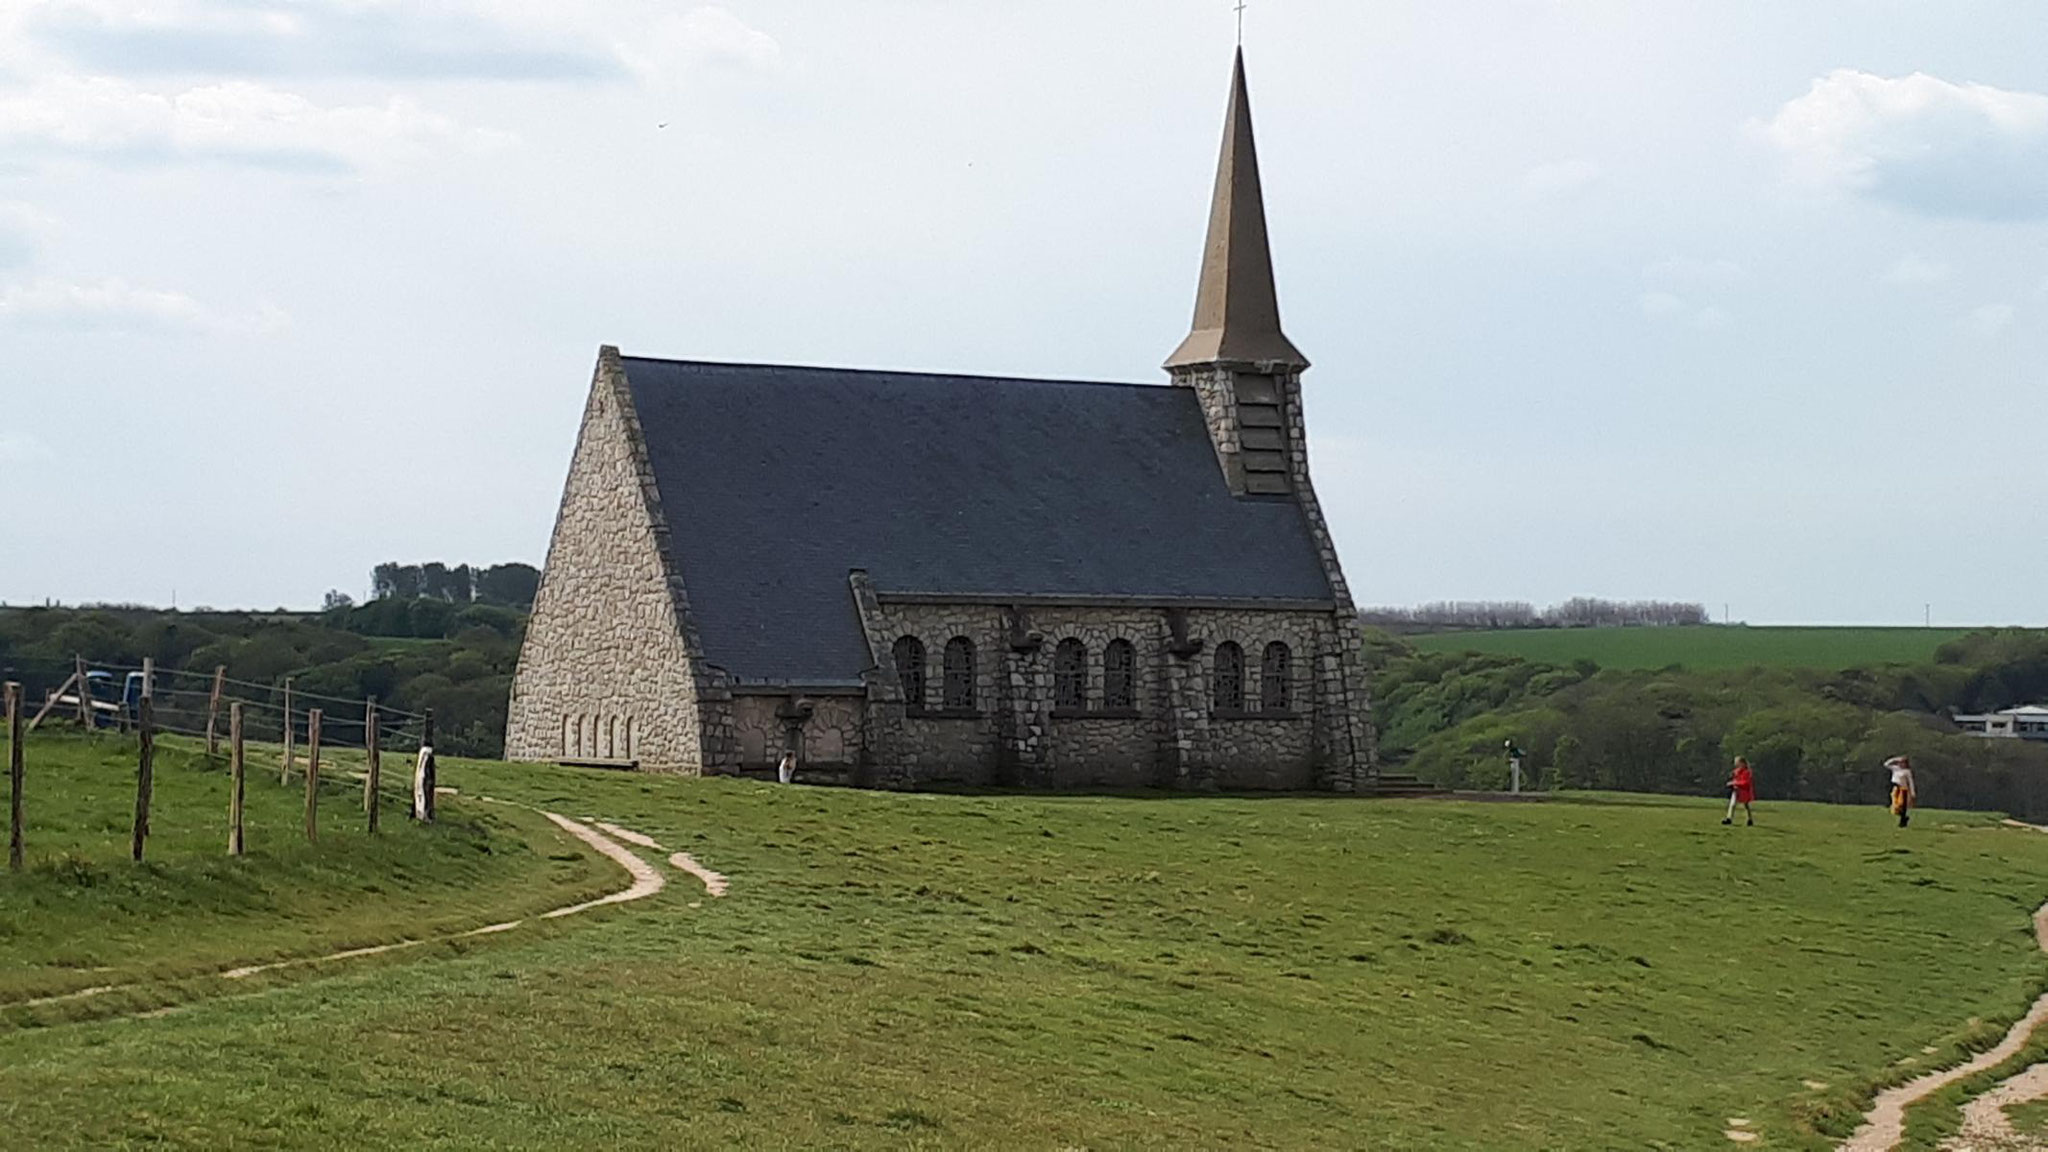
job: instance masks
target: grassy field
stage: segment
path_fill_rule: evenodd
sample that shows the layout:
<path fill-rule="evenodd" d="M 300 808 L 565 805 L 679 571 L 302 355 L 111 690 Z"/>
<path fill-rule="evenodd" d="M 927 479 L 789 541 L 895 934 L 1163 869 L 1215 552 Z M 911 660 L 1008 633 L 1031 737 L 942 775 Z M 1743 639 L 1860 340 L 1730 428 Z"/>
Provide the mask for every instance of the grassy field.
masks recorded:
<path fill-rule="evenodd" d="M 1763 666 L 1835 669 L 1889 663 L 1929 662 L 1940 645 L 1968 634 L 1961 629 L 1702 626 L 1661 628 L 1547 629 L 1425 634 L 1405 638 L 1421 650 L 1437 652 L 1476 651 L 1511 655 L 1562 665 L 1586 658 L 1607 669 L 1652 669 L 1678 665 L 1698 670 Z"/>
<path fill-rule="evenodd" d="M 1599 796 L 1546 803 L 892 795 L 456 762 L 451 818 L 480 822 L 477 792 L 625 824 L 732 876 L 732 896 L 714 901 L 679 873 L 658 897 L 444 955 L 342 967 L 245 996 L 200 998 L 167 1015 L 0 1031 L 0 1119 L 13 1146 L 1014 1147 L 1716 1148 L 1729 1116 L 1750 1119 L 1766 1147 L 1820 1148 L 1850 1125 L 1870 1086 L 1989 1039 L 2048 982 L 2048 962 L 2032 947 L 2028 915 L 2048 894 L 2048 839 L 1975 815 L 1928 812 L 1903 835 L 1878 810 L 1773 804 L 1757 828 L 1722 828 L 1712 802 Z M 19 967 L 46 947 L 15 880 L 0 882 L 10 925 L 0 962 Z M 77 890 L 69 924 L 137 915 L 98 885 Z M 185 927 L 160 920 L 123 928 L 184 948 Z M 225 882 L 198 871 L 183 880 L 195 902 Z M 468 901 L 477 917 L 505 896 L 502 884 Z M 470 823 L 423 838 L 475 836 Z M 337 911 L 359 897 L 337 884 Z"/>
<path fill-rule="evenodd" d="M 245 792 L 246 856 L 236 861 L 225 854 L 228 776 L 222 761 L 208 761 L 195 742 L 168 738 L 159 744 L 146 864 L 135 866 L 129 858 L 136 763 L 133 740 L 108 734 L 90 738 L 59 731 L 26 740 L 26 872 L 0 878 L 0 1005 L 137 980 L 167 983 L 246 963 L 389 942 L 408 936 L 481 926 L 491 914 L 538 911 L 616 887 L 616 872 L 537 816 L 517 809 L 465 809 L 433 832 L 411 825 L 396 789 L 385 796 L 380 836 L 366 835 L 359 781 L 345 778 L 362 756 L 330 749 L 323 759 L 320 843 L 308 845 L 303 834 L 303 766 L 288 788 L 278 781 L 279 750 L 270 746 L 253 755 Z M 96 1002 L 0 1011 L 20 1023 L 107 1010 Z M 402 756 L 386 759 L 396 784 L 408 777 Z M 142 995 L 176 996 L 168 986 Z"/>

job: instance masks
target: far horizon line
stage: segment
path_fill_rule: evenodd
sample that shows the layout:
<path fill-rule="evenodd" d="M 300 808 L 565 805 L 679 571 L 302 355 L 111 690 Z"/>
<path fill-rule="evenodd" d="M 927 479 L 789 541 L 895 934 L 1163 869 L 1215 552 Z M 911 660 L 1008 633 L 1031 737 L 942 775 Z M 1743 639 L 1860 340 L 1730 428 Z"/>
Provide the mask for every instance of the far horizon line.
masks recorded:
<path fill-rule="evenodd" d="M 1877 621 L 1792 620 L 1780 619 L 1750 620 L 1746 619 L 1679 625 L 1563 625 L 1495 628 L 1444 626 L 1429 631 L 1546 631 L 1594 628 L 1605 630 L 1628 628 L 1761 628 L 1876 629 L 1921 631 L 2048 630 L 2048 623 L 1982 622 L 1901 623 Z M 331 609 L 320 607 L 291 607 L 286 605 L 227 607 L 212 605 L 177 606 L 126 601 L 67 602 L 51 600 L 40 603 L 18 603 L 0 600 L 0 611 L 68 610 L 73 611 L 142 611 L 229 615 L 260 614 L 321 615 Z M 375 599 L 353 601 L 354 605 L 373 603 Z"/>

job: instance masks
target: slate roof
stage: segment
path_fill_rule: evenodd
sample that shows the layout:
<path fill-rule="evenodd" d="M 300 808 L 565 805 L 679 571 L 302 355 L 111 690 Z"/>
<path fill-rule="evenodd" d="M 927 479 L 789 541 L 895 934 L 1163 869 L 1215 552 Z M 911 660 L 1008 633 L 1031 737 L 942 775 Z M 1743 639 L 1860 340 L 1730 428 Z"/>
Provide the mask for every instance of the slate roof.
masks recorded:
<path fill-rule="evenodd" d="M 1301 509 L 1292 498 L 1235 498 L 1218 465 L 1196 396 L 1187 388 L 703 363 L 624 357 L 624 367 L 706 658 L 742 680 L 811 684 L 854 681 L 871 662 L 847 584 L 850 569 L 866 569 L 878 591 L 1026 596 L 1329 600 L 1331 593 Z"/>

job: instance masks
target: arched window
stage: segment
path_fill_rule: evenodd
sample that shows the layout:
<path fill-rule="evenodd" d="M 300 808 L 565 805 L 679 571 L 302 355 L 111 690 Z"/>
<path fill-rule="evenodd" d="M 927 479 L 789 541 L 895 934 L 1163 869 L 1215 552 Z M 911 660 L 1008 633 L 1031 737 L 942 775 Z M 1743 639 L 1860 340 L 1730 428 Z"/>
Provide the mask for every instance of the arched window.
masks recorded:
<path fill-rule="evenodd" d="M 1261 710 L 1271 712 L 1288 712 L 1291 708 L 1291 652 L 1284 642 L 1275 641 L 1267 645 L 1263 654 L 1261 682 Z"/>
<path fill-rule="evenodd" d="M 955 637 L 947 642 L 943 658 L 943 706 L 949 710 L 972 710 L 975 706 L 975 649 L 972 641 L 965 637 Z"/>
<path fill-rule="evenodd" d="M 925 705 L 926 665 L 926 651 L 924 646 L 915 636 L 903 636 L 894 643 L 892 651 L 894 664 L 908 710 L 914 712 L 921 711 Z"/>
<path fill-rule="evenodd" d="M 1111 711 L 1132 711 L 1136 709 L 1136 656 L 1134 647 L 1128 640 L 1118 639 L 1107 644 L 1104 655 L 1104 709 Z"/>
<path fill-rule="evenodd" d="M 1217 646 L 1214 656 L 1212 691 L 1212 708 L 1218 712 L 1241 712 L 1244 707 L 1244 657 L 1241 647 L 1234 642 L 1226 641 Z"/>
<path fill-rule="evenodd" d="M 1087 668 L 1087 649 L 1079 639 L 1070 638 L 1061 641 L 1056 647 L 1054 665 L 1054 705 L 1058 710 L 1081 711 L 1086 709 Z"/>

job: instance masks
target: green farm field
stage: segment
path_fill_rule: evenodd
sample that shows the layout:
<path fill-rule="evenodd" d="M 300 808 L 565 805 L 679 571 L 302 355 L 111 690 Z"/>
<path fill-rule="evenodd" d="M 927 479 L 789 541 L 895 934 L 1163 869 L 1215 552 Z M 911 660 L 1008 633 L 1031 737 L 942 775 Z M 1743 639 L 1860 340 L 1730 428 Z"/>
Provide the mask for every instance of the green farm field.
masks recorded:
<path fill-rule="evenodd" d="M 1418 649 L 1433 652 L 1473 651 L 1509 655 L 1566 666 L 1582 658 L 1611 669 L 1653 669 L 1676 665 L 1702 670 L 1759 666 L 1834 669 L 1890 663 L 1930 662 L 1941 645 L 1969 634 L 1962 629 L 1823 627 L 1762 627 L 1709 625 L 1692 627 L 1548 629 L 1439 633 L 1403 637 Z"/>
<path fill-rule="evenodd" d="M 68 810 L 71 833 L 32 835 L 30 871 L 0 880 L 0 1100 L 8 1147 L 1068 1147 L 1713 1148 L 1738 1116 L 1771 1148 L 1823 1148 L 1852 1127 L 1872 1088 L 1991 1041 L 2048 983 L 2028 916 L 2048 895 L 2048 838 L 1983 815 L 1927 811 L 1903 834 L 1877 809 L 1770 804 L 1757 828 L 1723 827 L 1712 801 L 1591 795 L 1540 802 L 902 795 L 466 762 L 445 765 L 447 825 L 427 830 L 394 818 L 377 845 L 350 826 L 310 850 L 290 845 L 275 809 L 246 861 L 221 859 L 210 815 L 162 836 L 159 863 L 125 861 L 128 756 L 118 742 L 53 737 L 31 744 L 31 828 Z M 497 922 L 592 890 L 575 860 L 626 875 L 520 809 L 483 796 L 623 826 L 660 843 L 637 854 L 669 881 L 651 898 L 438 947 L 290 969 L 248 990 L 192 975 L 243 950 L 253 959 Z M 23 1008 L 24 993 L 68 988 L 79 965 L 99 984 L 140 983 L 122 996 Z M 159 787 L 208 812 L 220 780 L 197 760 Z M 679 848 L 731 878 L 723 900 L 664 861 Z"/>

